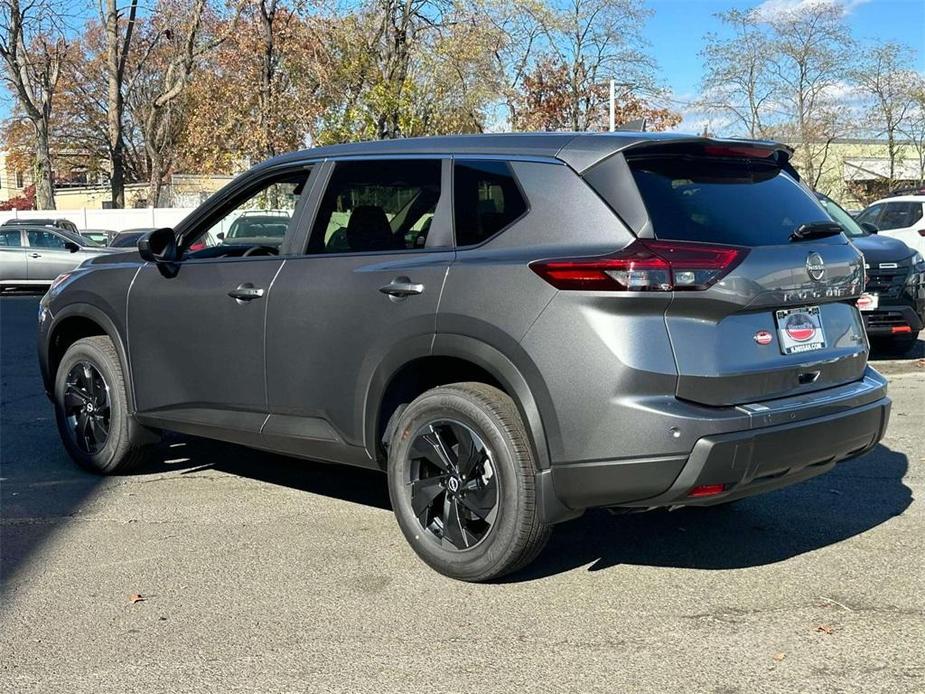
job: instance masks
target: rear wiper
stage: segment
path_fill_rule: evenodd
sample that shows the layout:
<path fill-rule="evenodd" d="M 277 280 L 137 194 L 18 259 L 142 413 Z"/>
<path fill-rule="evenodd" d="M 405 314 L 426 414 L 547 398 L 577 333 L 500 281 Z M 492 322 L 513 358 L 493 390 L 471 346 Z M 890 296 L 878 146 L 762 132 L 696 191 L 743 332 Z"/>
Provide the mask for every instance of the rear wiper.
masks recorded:
<path fill-rule="evenodd" d="M 803 224 L 790 234 L 789 241 L 800 241 L 812 238 L 817 238 L 834 235 L 842 233 L 843 229 L 837 222 L 820 221 Z"/>

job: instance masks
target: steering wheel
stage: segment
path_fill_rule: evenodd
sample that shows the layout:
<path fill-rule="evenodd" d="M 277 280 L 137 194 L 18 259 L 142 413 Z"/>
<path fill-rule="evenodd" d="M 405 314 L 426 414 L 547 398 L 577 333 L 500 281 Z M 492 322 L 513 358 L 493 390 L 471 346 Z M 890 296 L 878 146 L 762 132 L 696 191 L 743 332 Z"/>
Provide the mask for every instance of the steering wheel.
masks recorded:
<path fill-rule="evenodd" d="M 278 255 L 278 250 L 269 246 L 254 246 L 247 249 L 240 257 L 248 257 L 256 255 L 265 255 L 269 256 L 274 255 Z"/>

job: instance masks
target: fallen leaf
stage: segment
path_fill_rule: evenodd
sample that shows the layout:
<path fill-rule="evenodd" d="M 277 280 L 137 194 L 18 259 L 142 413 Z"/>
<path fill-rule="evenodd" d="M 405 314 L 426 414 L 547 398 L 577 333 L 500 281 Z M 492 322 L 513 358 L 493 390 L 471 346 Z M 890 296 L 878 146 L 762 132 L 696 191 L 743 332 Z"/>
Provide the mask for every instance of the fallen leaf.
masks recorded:
<path fill-rule="evenodd" d="M 834 633 L 833 627 L 826 625 L 819 625 L 816 629 L 817 632 L 826 633 L 824 634 L 830 635 Z"/>
<path fill-rule="evenodd" d="M 779 662 L 783 661 L 786 657 L 786 654 L 782 652 L 778 652 L 773 655 L 772 658 L 774 661 Z"/>
<path fill-rule="evenodd" d="M 134 604 L 135 603 L 141 602 L 145 600 L 143 596 L 139 594 L 132 594 L 129 598 L 130 603 Z"/>

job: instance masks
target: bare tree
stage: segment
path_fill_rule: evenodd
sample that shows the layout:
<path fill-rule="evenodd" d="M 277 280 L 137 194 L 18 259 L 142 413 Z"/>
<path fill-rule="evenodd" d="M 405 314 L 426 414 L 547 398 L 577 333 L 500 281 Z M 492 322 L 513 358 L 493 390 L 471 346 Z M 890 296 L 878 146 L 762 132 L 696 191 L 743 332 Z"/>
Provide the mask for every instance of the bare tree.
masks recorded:
<path fill-rule="evenodd" d="M 851 76 L 859 91 L 870 100 L 868 119 L 875 137 L 886 137 L 889 172 L 887 184 L 890 189 L 894 186 L 896 178 L 896 168 L 901 158 L 901 148 L 897 138 L 903 125 L 915 108 L 915 87 L 916 77 L 908 58 L 912 53 L 911 48 L 892 42 L 869 47 L 863 51 L 863 58 Z"/>
<path fill-rule="evenodd" d="M 127 63 L 134 33 L 138 6 L 138 0 L 130 0 L 127 11 L 118 7 L 117 0 L 105 0 L 105 11 L 102 0 L 100 6 L 100 19 L 105 31 L 106 49 L 105 71 L 107 80 L 107 124 L 110 165 L 110 182 L 113 208 L 123 208 L 125 204 L 125 153 L 126 147 L 123 120 L 125 108 L 123 87 Z"/>
<path fill-rule="evenodd" d="M 209 6 L 208 0 L 194 0 L 186 17 L 176 17 L 166 7 L 156 14 L 158 23 L 166 26 L 153 26 L 138 39 L 142 44 L 125 87 L 128 107 L 140 130 L 148 166 L 149 204 L 157 206 L 165 176 L 170 168 L 175 153 L 174 148 L 183 124 L 182 100 L 198 59 L 224 41 L 236 25 L 237 15 L 223 26 L 223 30 L 216 35 L 207 36 L 203 39 L 205 13 Z M 181 31 L 170 28 L 173 23 L 183 25 Z"/>
<path fill-rule="evenodd" d="M 552 4 L 553 19 L 546 28 L 550 54 L 555 57 L 555 61 L 566 68 L 568 83 L 567 127 L 577 131 L 589 130 L 599 124 L 599 116 L 608 98 L 607 80 L 615 79 L 621 91 L 618 99 L 654 89 L 654 65 L 646 52 L 640 29 L 649 13 L 638 0 L 566 0 L 562 4 Z"/>
<path fill-rule="evenodd" d="M 701 85 L 703 96 L 697 105 L 711 113 L 723 113 L 729 116 L 752 138 L 763 137 L 774 88 L 771 78 L 771 45 L 755 13 L 734 9 L 714 15 L 732 32 L 731 38 L 721 38 L 716 34 L 707 34 L 706 46 L 701 53 L 705 70 Z"/>
<path fill-rule="evenodd" d="M 838 3 L 823 0 L 780 11 L 769 19 L 772 55 L 771 68 L 777 98 L 781 99 L 785 117 L 789 122 L 784 132 L 797 140 L 798 157 L 804 178 L 813 186 L 817 185 L 822 173 L 821 161 L 827 159 L 832 141 L 839 136 L 843 122 L 835 105 L 835 96 L 849 74 L 853 53 L 853 41 L 844 20 L 844 8 Z"/>
<path fill-rule="evenodd" d="M 913 100 L 913 105 L 899 125 L 898 131 L 905 137 L 914 150 L 917 159 L 918 183 L 925 186 L 925 78 L 914 74 L 911 79 L 910 94 Z"/>
<path fill-rule="evenodd" d="M 6 78 L 23 112 L 32 125 L 35 135 L 34 181 L 36 189 L 36 204 L 41 209 L 55 209 L 54 192 L 54 178 L 50 151 L 51 121 L 53 102 L 67 48 L 53 3 L 42 0 L 1 0 L 0 5 L 0 53 L 6 68 Z"/>

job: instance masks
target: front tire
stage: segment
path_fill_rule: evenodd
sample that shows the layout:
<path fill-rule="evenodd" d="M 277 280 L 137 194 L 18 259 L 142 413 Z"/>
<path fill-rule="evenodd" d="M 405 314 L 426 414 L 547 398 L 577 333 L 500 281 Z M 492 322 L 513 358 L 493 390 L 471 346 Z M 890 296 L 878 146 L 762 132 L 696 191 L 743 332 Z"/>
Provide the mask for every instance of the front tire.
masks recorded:
<path fill-rule="evenodd" d="M 540 519 L 536 496 L 536 467 L 524 425 L 512 400 L 500 390 L 481 383 L 460 383 L 431 389 L 417 398 L 402 412 L 391 438 L 388 467 L 390 497 L 399 526 L 412 548 L 426 564 L 448 577 L 468 581 L 487 581 L 523 568 L 539 554 L 549 537 L 550 527 Z"/>
<path fill-rule="evenodd" d="M 82 467 L 97 474 L 121 474 L 129 471 L 144 460 L 147 447 L 159 439 L 155 433 L 139 425 L 129 414 L 125 380 L 120 361 L 111 339 L 106 336 L 95 336 L 77 340 L 68 348 L 57 369 L 54 387 L 54 401 L 57 426 L 63 443 L 71 458 Z"/>

